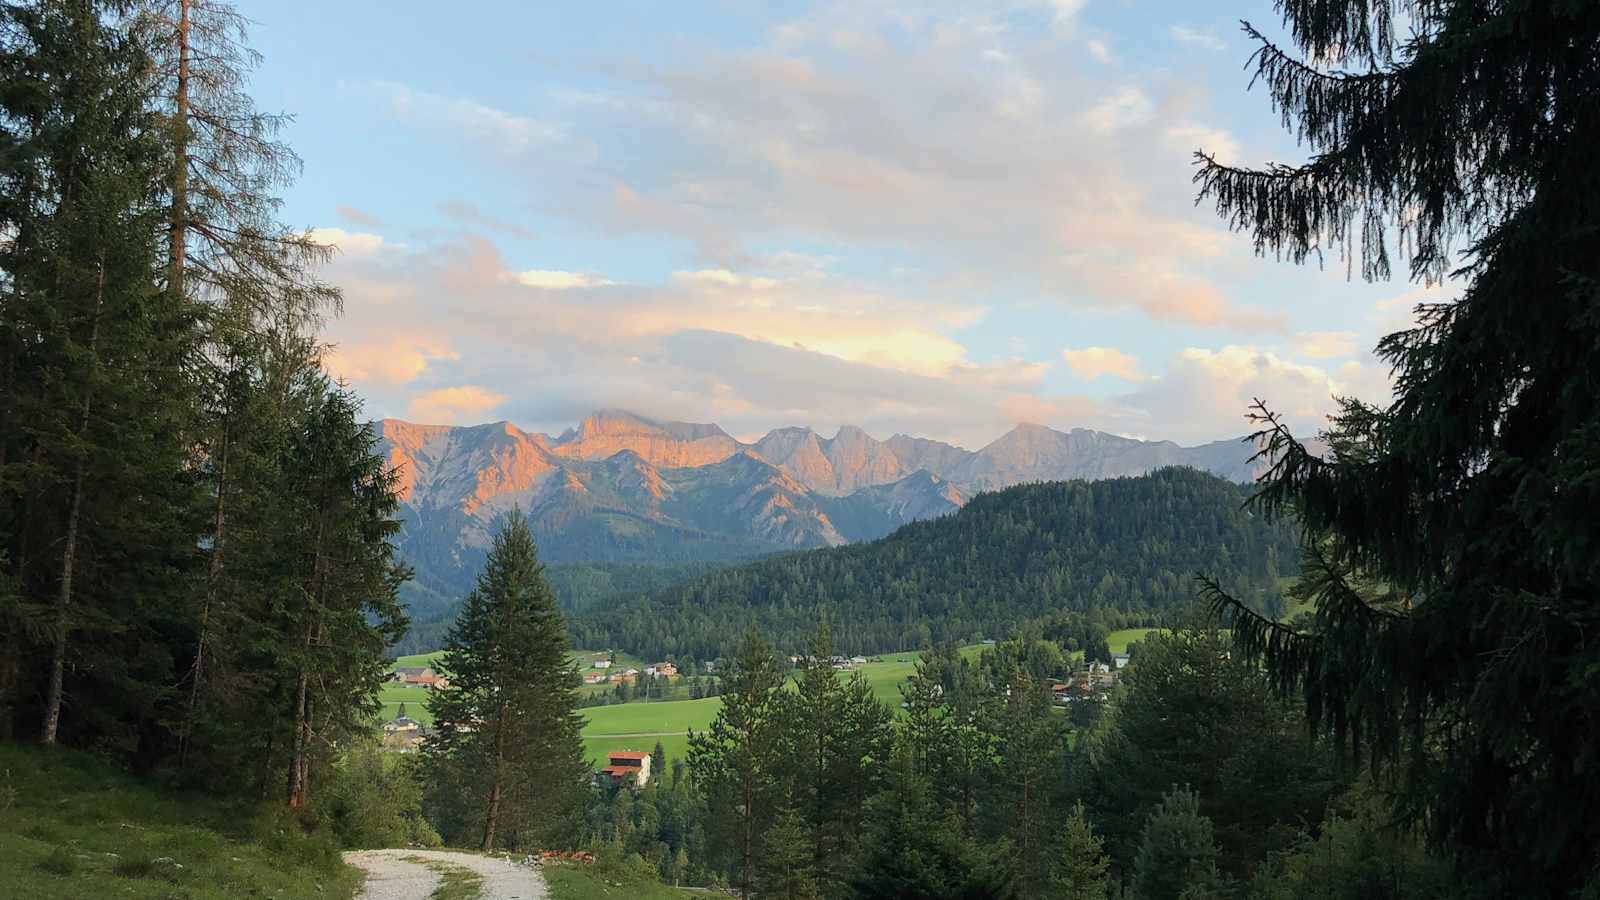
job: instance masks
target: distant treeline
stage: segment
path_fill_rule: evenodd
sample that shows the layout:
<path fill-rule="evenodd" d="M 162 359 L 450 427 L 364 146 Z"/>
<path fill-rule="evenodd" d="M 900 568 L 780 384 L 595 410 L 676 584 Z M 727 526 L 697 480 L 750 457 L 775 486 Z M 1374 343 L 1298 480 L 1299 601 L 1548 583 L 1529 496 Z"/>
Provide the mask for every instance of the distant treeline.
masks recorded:
<path fill-rule="evenodd" d="M 1295 527 L 1283 522 L 1271 523 L 1242 509 L 1250 489 L 1198 471 L 1168 468 L 1147 476 L 1102 481 L 1028 484 L 977 497 L 956 515 L 909 525 L 873 543 L 788 554 L 709 572 L 660 590 L 621 594 L 575 613 L 570 626 L 577 646 L 623 647 L 649 657 L 691 656 L 706 659 L 729 655 L 741 636 L 753 624 L 784 649 L 801 648 L 822 617 L 834 622 L 836 643 L 843 653 L 889 652 L 1002 635 L 1022 624 L 1088 616 L 1107 628 L 1146 623 L 1195 599 L 1195 574 L 1204 573 L 1267 613 L 1281 613 L 1280 572 L 1294 573 L 1299 553 Z"/>

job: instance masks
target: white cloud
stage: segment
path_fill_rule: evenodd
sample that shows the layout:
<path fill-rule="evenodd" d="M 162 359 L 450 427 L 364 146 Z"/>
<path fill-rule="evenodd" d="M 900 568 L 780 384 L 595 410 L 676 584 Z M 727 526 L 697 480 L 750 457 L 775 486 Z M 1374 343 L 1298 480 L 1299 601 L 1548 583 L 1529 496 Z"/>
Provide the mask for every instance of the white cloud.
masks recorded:
<path fill-rule="evenodd" d="M 334 247 L 343 255 L 354 256 L 369 256 L 379 252 L 385 248 L 385 239 L 380 235 L 361 232 L 352 232 L 336 227 L 321 227 L 308 230 L 305 235 L 313 242 Z"/>
<path fill-rule="evenodd" d="M 1150 121 L 1154 110 L 1154 105 L 1144 91 L 1133 85 L 1123 85 L 1096 103 L 1083 114 L 1082 121 L 1091 129 L 1105 134 L 1145 124 Z"/>
<path fill-rule="evenodd" d="M 1186 45 L 1199 47 L 1208 51 L 1219 52 L 1227 49 L 1227 44 L 1210 28 L 1199 28 L 1178 24 L 1169 27 L 1169 35 L 1173 40 Z"/>
<path fill-rule="evenodd" d="M 1229 345 L 1216 349 L 1190 347 L 1169 360 L 1164 373 L 1118 401 L 1136 415 L 1136 432 L 1203 441 L 1207 434 L 1215 435 L 1220 424 L 1235 421 L 1239 433 L 1246 427 L 1246 414 L 1257 397 L 1286 418 L 1295 434 L 1309 436 L 1325 426 L 1327 416 L 1336 409 L 1335 396 L 1357 396 L 1370 402 L 1387 402 L 1389 389 L 1386 377 L 1376 366 L 1352 361 L 1331 372 L 1318 366 L 1300 363 L 1252 346 Z"/>
<path fill-rule="evenodd" d="M 1063 350 L 1061 355 L 1071 369 L 1081 377 L 1092 381 L 1106 375 L 1114 376 L 1130 382 L 1144 382 L 1148 377 L 1140 371 L 1138 360 L 1134 357 L 1114 348 L 1100 347 L 1089 347 L 1077 350 Z"/>
<path fill-rule="evenodd" d="M 694 271 L 678 271 L 673 273 L 673 278 L 680 282 L 692 284 L 750 288 L 757 290 L 766 290 L 776 287 L 781 283 L 777 280 L 767 277 L 751 277 L 739 275 L 726 269 L 707 269 Z"/>
<path fill-rule="evenodd" d="M 532 269 L 514 273 L 510 277 L 516 282 L 524 286 L 546 290 L 563 290 L 610 285 L 612 282 L 598 275 L 557 270 Z"/>

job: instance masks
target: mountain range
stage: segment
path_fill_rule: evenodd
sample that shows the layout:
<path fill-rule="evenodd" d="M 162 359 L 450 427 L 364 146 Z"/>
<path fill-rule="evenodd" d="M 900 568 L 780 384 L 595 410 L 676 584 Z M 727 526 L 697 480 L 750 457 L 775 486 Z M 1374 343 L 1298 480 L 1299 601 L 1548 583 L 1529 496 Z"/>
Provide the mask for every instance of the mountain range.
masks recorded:
<path fill-rule="evenodd" d="M 1174 465 L 1197 468 L 1237 482 L 1254 477 L 1250 448 L 1236 439 L 1187 448 L 1168 441 L 1142 441 L 1081 428 L 1065 432 L 1024 423 L 976 452 L 935 440 L 899 434 L 880 442 L 858 427 L 844 426 L 830 439 L 804 427 L 777 428 L 750 444 L 736 439 L 716 425 L 653 420 L 630 412 L 604 409 L 559 436 L 525 432 L 506 422 L 472 426 L 436 426 L 386 419 L 376 424 L 381 450 L 398 473 L 404 526 L 398 548 L 417 571 L 417 591 L 452 599 L 468 588 L 488 549 L 497 518 L 519 508 L 528 515 L 546 563 L 589 562 L 659 564 L 732 560 L 781 550 L 833 546 L 882 537 L 905 523 L 944 515 L 962 507 L 973 494 L 1029 482 L 1133 476 Z"/>

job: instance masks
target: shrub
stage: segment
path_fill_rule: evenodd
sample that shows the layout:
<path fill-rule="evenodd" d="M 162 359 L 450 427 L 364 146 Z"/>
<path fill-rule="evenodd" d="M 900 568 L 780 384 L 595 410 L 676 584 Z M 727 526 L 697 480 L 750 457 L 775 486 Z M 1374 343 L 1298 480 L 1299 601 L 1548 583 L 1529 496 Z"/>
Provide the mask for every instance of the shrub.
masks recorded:
<path fill-rule="evenodd" d="M 78 870 L 78 860 L 66 847 L 55 847 L 34 865 L 36 869 L 53 875 L 65 877 L 73 875 Z"/>

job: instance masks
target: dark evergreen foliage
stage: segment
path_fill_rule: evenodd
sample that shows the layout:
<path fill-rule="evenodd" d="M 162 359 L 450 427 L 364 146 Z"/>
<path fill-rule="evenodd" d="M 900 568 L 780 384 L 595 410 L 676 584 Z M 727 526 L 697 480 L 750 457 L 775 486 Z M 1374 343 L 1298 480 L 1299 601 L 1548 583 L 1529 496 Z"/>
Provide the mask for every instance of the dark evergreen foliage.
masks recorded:
<path fill-rule="evenodd" d="M 1395 368 L 1396 396 L 1385 408 L 1348 401 L 1331 427 L 1329 456 L 1313 456 L 1263 407 L 1260 438 L 1275 465 L 1264 479 L 1258 509 L 1297 515 L 1318 555 L 1312 588 L 1319 607 L 1309 631 L 1292 630 L 1254 615 L 1225 585 L 1208 587 L 1216 607 L 1232 615 L 1241 650 L 1266 662 L 1284 688 L 1305 690 L 1311 718 L 1375 764 L 1404 778 L 1399 811 L 1427 824 L 1435 846 L 1448 850 L 1485 894 L 1562 898 L 1600 878 L 1600 703 L 1600 656 L 1592 636 L 1600 618 L 1600 535 L 1596 522 L 1600 461 L 1600 206 L 1600 4 L 1589 2 L 1282 0 L 1279 7 L 1304 63 L 1260 37 L 1254 65 L 1275 106 L 1314 155 L 1305 165 L 1252 170 L 1222 166 L 1202 155 L 1197 181 L 1234 227 L 1251 232 L 1259 248 L 1299 259 L 1336 245 L 1370 278 L 1388 275 L 1395 236 L 1415 275 L 1440 277 L 1455 265 L 1456 299 L 1418 309 L 1418 325 L 1384 338 L 1378 352 Z M 1404 13 L 1410 36 L 1396 38 L 1397 13 Z"/>
<path fill-rule="evenodd" d="M 524 516 L 509 516 L 496 536 L 476 589 L 469 595 L 436 667 L 449 681 L 449 689 L 433 692 L 428 703 L 438 730 L 425 746 L 431 800 L 446 840 L 475 843 L 487 852 L 498 846 L 516 849 L 570 845 L 576 839 L 585 798 L 581 721 L 575 712 L 577 673 L 569 657 L 566 630 L 540 563 Z"/>
<path fill-rule="evenodd" d="M 716 571 L 644 597 L 615 599 L 573 619 L 574 638 L 580 646 L 622 646 L 651 657 L 691 655 L 705 660 L 729 654 L 740 631 L 754 623 L 781 647 L 803 650 L 819 618 L 842 624 L 833 641 L 846 654 L 923 648 L 944 641 L 966 642 L 1004 634 L 1026 621 L 1093 611 L 1106 625 L 1145 624 L 1161 611 L 1193 602 L 1192 574 L 1214 571 L 1234 594 L 1260 604 L 1278 591 L 1278 566 L 1292 566 L 1296 551 L 1292 531 L 1241 511 L 1247 491 L 1219 478 L 1188 469 L 1168 469 L 1143 477 L 1104 481 L 1033 484 L 978 496 L 956 515 L 905 526 L 887 538 L 872 543 L 789 555 Z"/>

